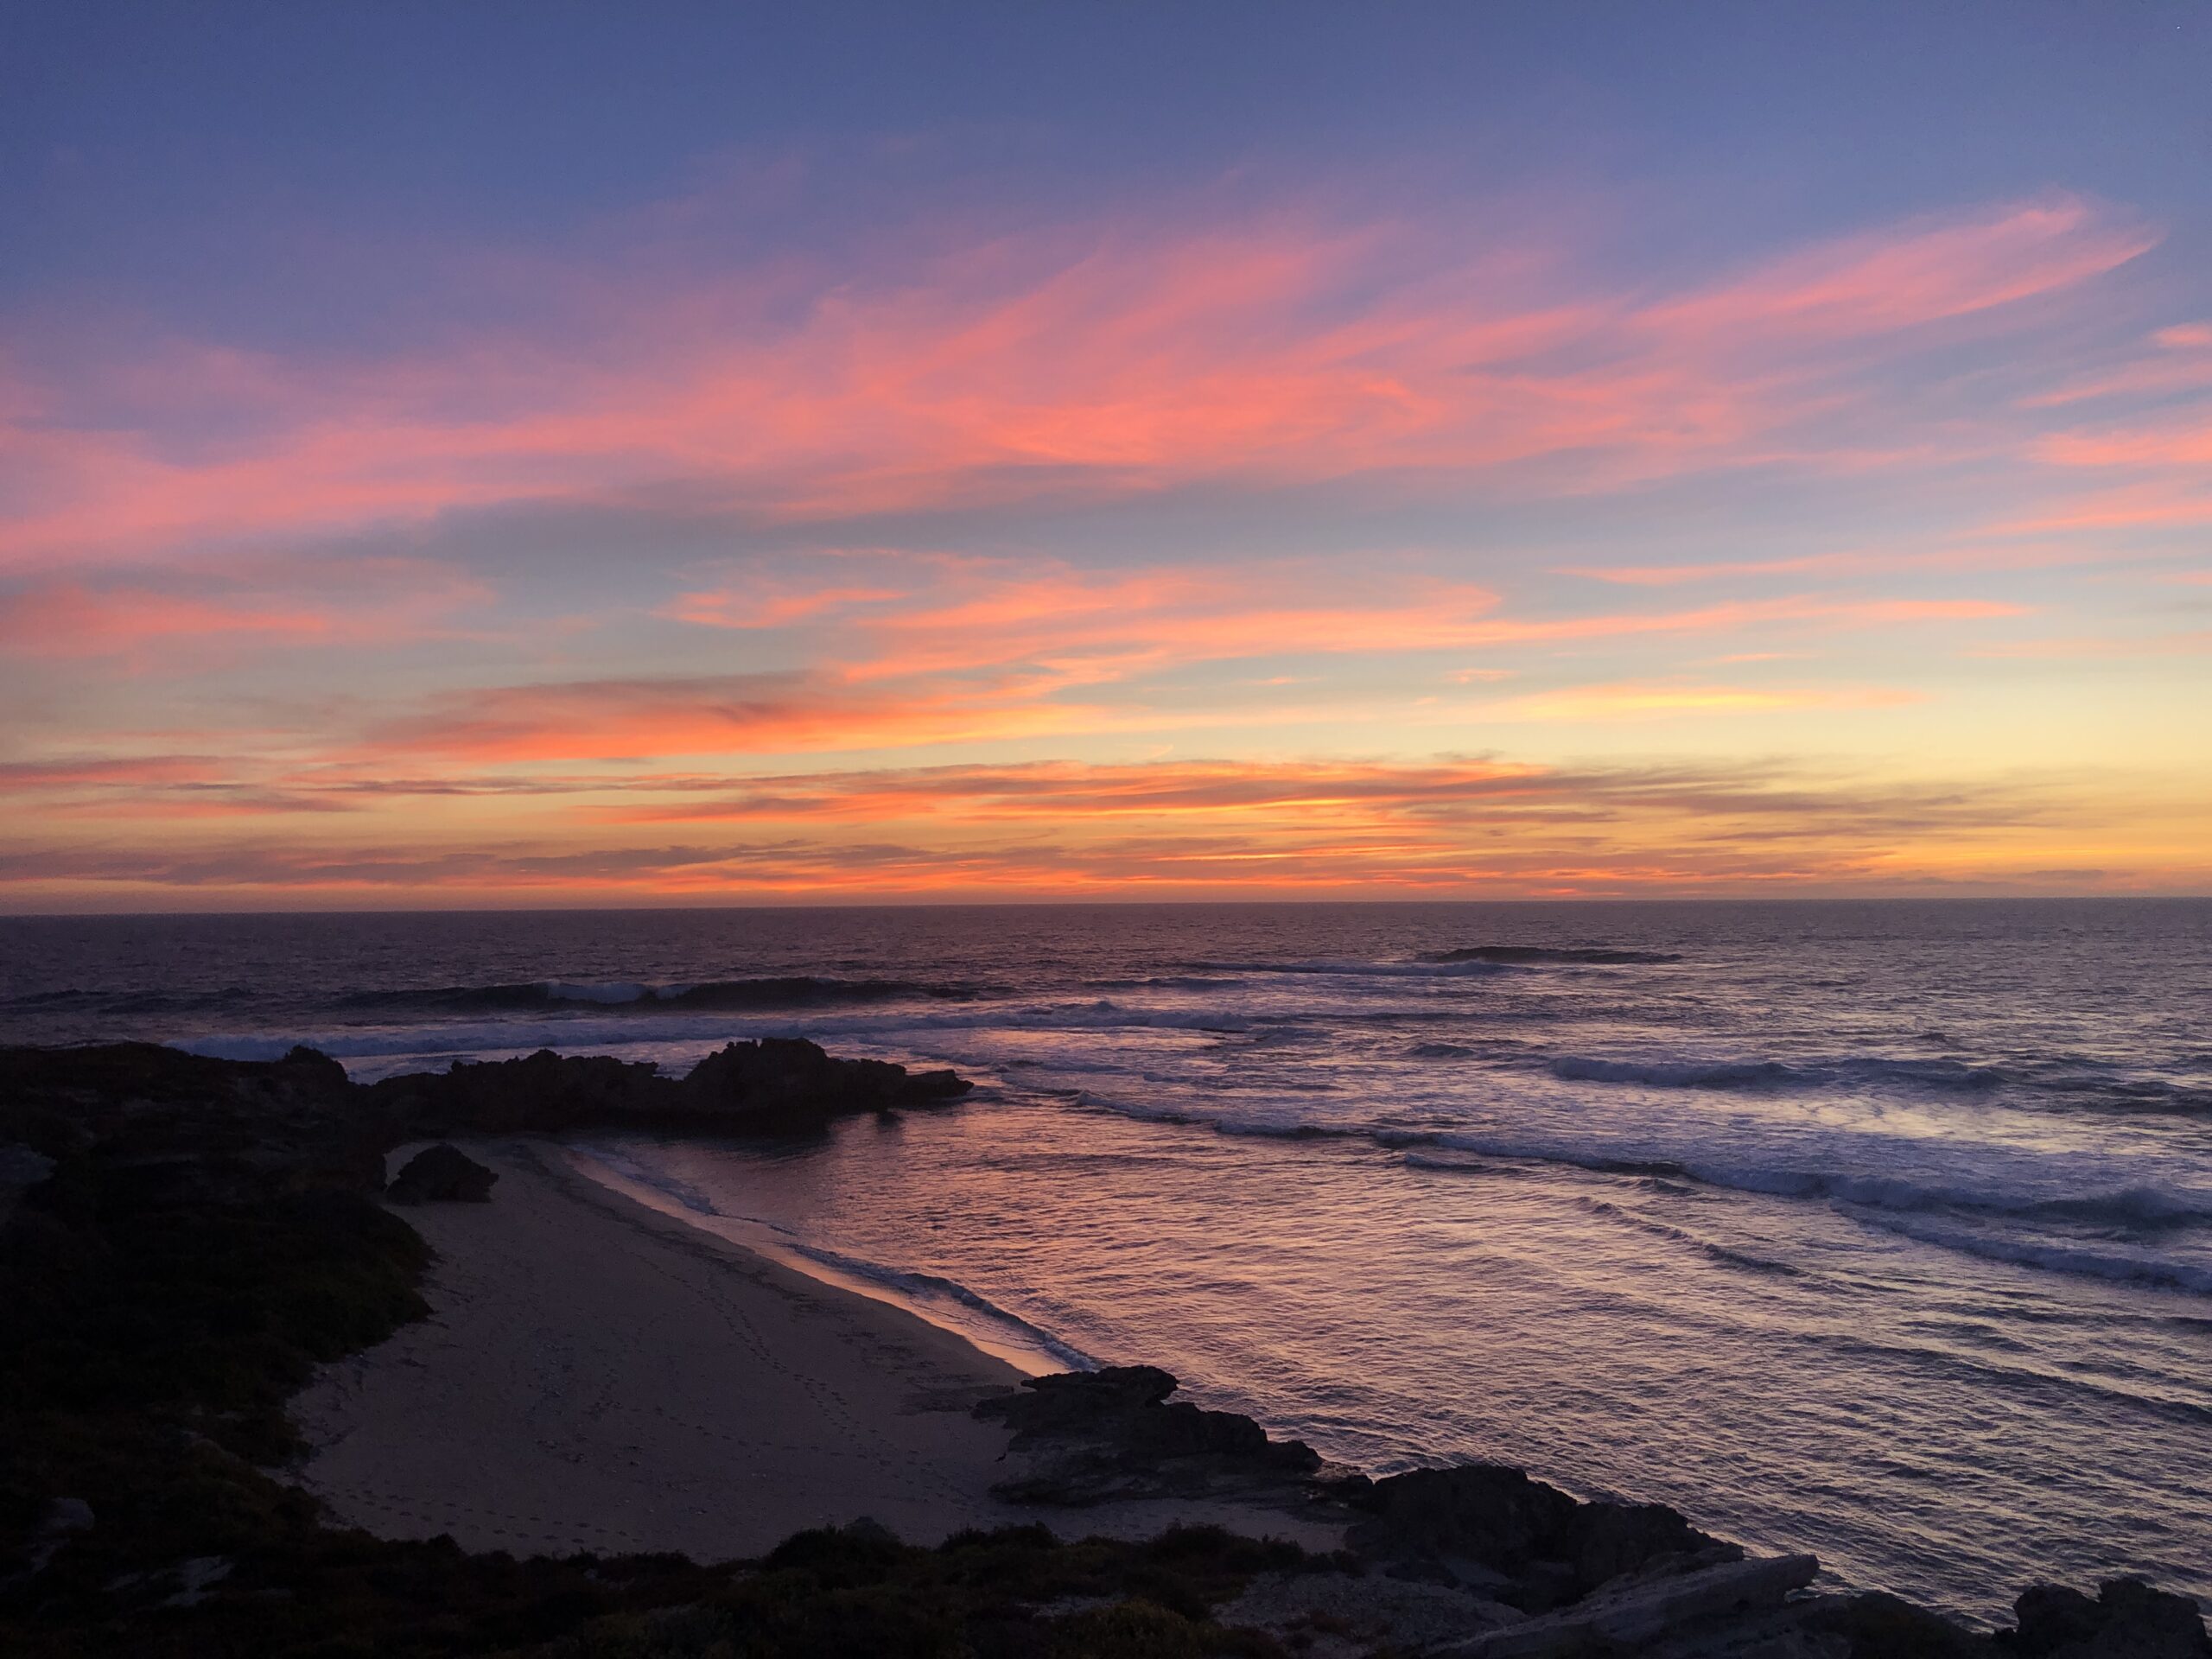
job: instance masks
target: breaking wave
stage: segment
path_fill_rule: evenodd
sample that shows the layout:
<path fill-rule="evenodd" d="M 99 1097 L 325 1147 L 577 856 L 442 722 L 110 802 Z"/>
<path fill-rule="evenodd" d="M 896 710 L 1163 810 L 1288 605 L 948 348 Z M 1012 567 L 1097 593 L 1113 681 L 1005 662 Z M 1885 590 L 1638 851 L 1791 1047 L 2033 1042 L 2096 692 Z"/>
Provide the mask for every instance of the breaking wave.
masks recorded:
<path fill-rule="evenodd" d="M 548 1009 L 580 1005 L 648 1011 L 733 1011 L 807 1007 L 913 998 L 968 1000 L 980 994 L 978 988 L 966 985 L 935 985 L 901 980 L 851 980 L 811 976 L 788 976 L 660 985 L 630 982 L 576 982 L 553 981 L 474 986 L 453 986 L 359 992 L 340 1000 L 336 1006 L 347 1009 L 464 1013 Z"/>
<path fill-rule="evenodd" d="M 1506 944 L 1487 944 L 1424 954 L 1420 961 L 1446 964 L 1478 963 L 1506 965 L 1574 964 L 1618 965 L 1670 963 L 1684 960 L 1680 954 L 1606 947 L 1556 947 Z"/>
<path fill-rule="evenodd" d="M 830 1277 L 891 1293 L 892 1299 L 935 1323 L 964 1335 L 994 1337 L 1023 1352 L 1045 1356 L 1063 1370 L 1095 1370 L 1099 1361 L 953 1278 L 918 1269 L 893 1267 L 810 1242 L 790 1227 L 762 1217 L 722 1210 L 705 1190 L 646 1160 L 631 1156 L 618 1145 L 594 1142 L 584 1149 L 588 1163 L 597 1163 L 622 1179 L 671 1200 L 690 1215 L 740 1223 L 757 1231 L 749 1236 L 753 1247 L 801 1270 L 823 1269 Z"/>
<path fill-rule="evenodd" d="M 1912 1240 L 1992 1261 L 2076 1275 L 2175 1289 L 2212 1296 L 2212 1267 L 2158 1259 L 2104 1243 L 2063 1242 L 1999 1235 L 1970 1226 L 1948 1224 L 1941 1219 L 1893 1213 L 1867 1213 L 1857 1217 L 1866 1224 Z"/>
<path fill-rule="evenodd" d="M 2005 1079 L 1999 1070 L 1944 1058 L 1920 1059 L 1862 1057 L 1790 1064 L 1777 1060 L 1623 1060 L 1568 1055 L 1554 1058 L 1548 1065 L 1551 1074 L 1563 1081 L 1622 1084 L 1661 1088 L 1734 1090 L 1856 1084 L 1899 1084 L 1943 1090 L 1977 1091 L 1994 1088 Z"/>
<path fill-rule="evenodd" d="M 1347 958 L 1319 958 L 1309 960 L 1265 962 L 1200 962 L 1188 964 L 1194 972 L 1207 974 L 1307 976 L 1352 978 L 1465 978 L 1506 971 L 1505 965 L 1484 961 L 1442 961 L 1425 958 L 1410 961 L 1378 961 Z"/>

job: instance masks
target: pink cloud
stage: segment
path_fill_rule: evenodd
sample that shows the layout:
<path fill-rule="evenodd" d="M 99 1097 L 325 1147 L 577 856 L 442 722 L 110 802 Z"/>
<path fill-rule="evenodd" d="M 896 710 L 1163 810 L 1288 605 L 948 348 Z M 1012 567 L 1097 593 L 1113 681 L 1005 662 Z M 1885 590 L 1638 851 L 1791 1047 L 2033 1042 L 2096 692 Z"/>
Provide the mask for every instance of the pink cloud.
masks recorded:
<path fill-rule="evenodd" d="M 137 665 L 224 658 L 249 646 L 283 648 L 384 644 L 439 632 L 454 612 L 490 599 L 486 589 L 447 568 L 410 559 L 298 562 L 276 561 L 197 572 L 194 592 L 170 577 L 156 587 L 145 582 L 48 579 L 0 597 L 0 652 L 44 658 L 120 658 Z"/>
<path fill-rule="evenodd" d="M 422 757 L 520 764 L 561 759 L 619 760 L 680 754 L 775 753 L 898 747 L 909 745 L 1060 734 L 1108 724 L 1095 709 L 1040 700 L 1025 682 L 868 690 L 813 675 L 791 674 L 691 678 L 616 679 L 501 687 L 433 698 L 425 711 L 379 721 L 356 758 Z"/>
<path fill-rule="evenodd" d="M 2212 464 L 2212 416 L 2190 409 L 2167 419 L 2096 432 L 2059 434 L 2044 440 L 2038 448 L 2042 458 L 2069 467 L 2144 468 L 2156 467 L 2198 468 Z"/>
<path fill-rule="evenodd" d="M 1777 559 L 1718 562 L 1682 564 L 1561 567 L 1559 573 L 1628 587 L 1662 587 L 1788 575 L 1850 576 L 1916 573 L 1974 573 L 2029 570 L 2106 556 L 2065 540 L 2040 542 L 2012 540 L 2010 545 L 1982 545 L 1980 538 L 2004 534 L 2009 540 L 2031 527 L 2025 525 L 2001 532 L 1989 529 L 1970 533 L 1967 541 L 1883 550 L 1847 550 Z"/>
<path fill-rule="evenodd" d="M 2024 408 L 2046 408 L 2105 397 L 2165 394 L 2212 389 L 2212 323 L 2176 325 L 2154 331 L 2149 337 L 2150 354 L 2022 399 Z"/>
<path fill-rule="evenodd" d="M 1276 219 L 1200 233 L 1112 228 L 1016 238 L 922 265 L 907 287 L 849 283 L 825 272 L 809 304 L 789 307 L 786 273 L 725 276 L 711 304 L 680 292 L 621 292 L 609 346 L 491 340 L 377 365 L 244 364 L 192 384 L 206 404 L 188 442 L 172 399 L 133 392 L 146 425 L 46 408 L 0 428 L 1 560 L 91 558 L 279 534 L 327 532 L 505 502 L 600 498 L 673 480 L 700 481 L 753 512 L 799 518 L 986 499 L 1052 488 L 1128 493 L 1199 478 L 1314 479 L 1385 470 L 1463 474 L 1541 461 L 1562 470 L 1552 486 L 1576 488 L 1794 454 L 1841 459 L 1846 446 L 1787 441 L 1792 430 L 1865 395 L 1833 378 L 1832 347 L 1849 344 L 1858 363 L 1897 333 L 2065 292 L 2139 254 L 2155 238 L 2070 198 L 1844 238 L 1681 294 L 1652 301 L 1551 275 L 1544 293 L 1527 270 L 1414 245 L 1405 233 Z"/>
<path fill-rule="evenodd" d="M 877 557 L 886 584 L 858 589 L 838 577 L 812 594 L 787 586 L 764 601 L 753 578 L 683 595 L 667 614 L 700 626 L 756 627 L 766 613 L 836 626 L 824 637 L 829 663 L 854 683 L 993 671 L 1046 676 L 1027 690 L 1109 683 L 1185 664 L 1285 655 L 1397 654 L 1772 626 L 1843 628 L 2020 615 L 2018 604 L 1985 600 L 1872 600 L 1821 594 L 1728 602 L 1683 610 L 1592 613 L 1547 619 L 1501 615 L 1497 594 L 1475 584 L 1437 578 L 1376 558 L 1353 578 L 1328 567 L 1287 565 L 1146 566 L 1112 571 L 1081 570 L 1051 561 L 990 560 L 939 555 Z"/>
<path fill-rule="evenodd" d="M 2147 227 L 2111 222 L 2080 197 L 2057 196 L 1956 219 L 1931 218 L 1836 241 L 1783 258 L 1743 279 L 1651 308 L 1642 321 L 1666 333 L 1756 336 L 1764 348 L 1771 335 L 1850 340 L 1922 326 L 2065 290 L 2139 257 L 2161 239 Z"/>
<path fill-rule="evenodd" d="M 1451 610 L 1447 594 L 1424 609 L 1414 601 L 1335 613 L 1316 603 L 1251 610 L 1196 608 L 1175 582 L 1140 573 L 1095 590 L 1071 576 L 1086 603 L 1071 610 L 1054 606 L 1061 577 L 1016 582 L 944 606 L 925 603 L 883 624 L 840 630 L 863 648 L 811 672 L 559 682 L 484 689 L 435 697 L 419 712 L 380 721 L 365 746 L 338 759 L 463 759 L 491 764 L 534 764 L 552 760 L 633 760 L 670 755 L 819 753 L 1313 719 L 1315 710 L 1226 711 L 1210 706 L 1156 709 L 1127 695 L 1112 702 L 1068 701 L 1062 693 L 1131 680 L 1166 668 L 1294 648 L 1301 652 L 1384 652 L 1747 630 L 1787 632 L 1999 619 L 2025 614 L 2025 607 L 1993 601 L 1802 598 L 1721 604 L 1684 611 L 1521 620 Z"/>
<path fill-rule="evenodd" d="M 2212 492 L 2193 478 L 2183 476 L 2174 480 L 2098 489 L 2063 496 L 2024 514 L 1993 522 L 1975 533 L 1992 537 L 2065 534 L 2124 530 L 2160 531 L 2212 524 Z"/>

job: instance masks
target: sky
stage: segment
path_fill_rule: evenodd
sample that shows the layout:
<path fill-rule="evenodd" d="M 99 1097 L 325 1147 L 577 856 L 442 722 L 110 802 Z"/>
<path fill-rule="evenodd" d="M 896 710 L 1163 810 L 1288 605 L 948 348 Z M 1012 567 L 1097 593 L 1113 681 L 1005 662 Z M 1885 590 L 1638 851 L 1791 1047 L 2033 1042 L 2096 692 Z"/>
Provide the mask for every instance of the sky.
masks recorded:
<path fill-rule="evenodd" d="M 2172 893 L 2212 887 L 2212 4 L 156 4 L 22 0 L 0 22 L 0 910 L 56 911 L 948 899 Z"/>

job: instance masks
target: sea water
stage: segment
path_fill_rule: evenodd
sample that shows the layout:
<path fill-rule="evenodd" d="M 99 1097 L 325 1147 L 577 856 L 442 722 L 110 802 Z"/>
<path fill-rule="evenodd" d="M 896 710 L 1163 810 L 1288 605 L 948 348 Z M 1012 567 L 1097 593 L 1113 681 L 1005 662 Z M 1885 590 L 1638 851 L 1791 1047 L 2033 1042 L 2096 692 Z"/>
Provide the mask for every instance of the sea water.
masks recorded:
<path fill-rule="evenodd" d="M 1167 1365 L 1193 1394 L 1375 1474 L 1462 1458 L 1508 1461 L 1580 1492 L 1661 1500 L 1755 1548 L 1813 1549 L 1837 1576 L 1988 1618 L 2027 1580 L 2134 1573 L 2212 1600 L 2212 901 L 1257 905 L 10 919 L 0 922 L 0 1038 L 22 1042 L 144 1036 L 242 1058 L 311 1042 L 365 1077 L 548 1046 L 686 1065 L 733 1037 L 804 1034 L 836 1052 L 959 1067 L 979 1088 L 954 1108 L 851 1121 L 803 1143 L 600 1136 L 582 1144 L 588 1167 L 651 1202 L 911 1306 L 1037 1369 L 1141 1360 Z"/>

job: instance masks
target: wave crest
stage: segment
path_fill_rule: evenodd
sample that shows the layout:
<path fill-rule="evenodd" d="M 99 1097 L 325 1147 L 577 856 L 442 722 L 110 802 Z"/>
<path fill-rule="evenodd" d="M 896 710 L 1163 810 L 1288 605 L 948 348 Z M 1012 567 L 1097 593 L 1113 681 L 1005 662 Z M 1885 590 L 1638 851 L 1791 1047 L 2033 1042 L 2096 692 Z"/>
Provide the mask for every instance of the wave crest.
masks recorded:
<path fill-rule="evenodd" d="M 937 985 L 903 980 L 850 980 L 813 976 L 785 976 L 660 985 L 631 982 L 582 982 L 549 981 L 494 985 L 435 987 L 355 993 L 337 1004 L 348 1009 L 462 1013 L 550 1009 L 570 1004 L 656 1012 L 678 1010 L 722 1012 L 799 1007 L 914 998 L 966 1000 L 980 994 L 975 986 Z"/>
<path fill-rule="evenodd" d="M 1580 964 L 1606 965 L 1661 964 L 1683 961 L 1681 954 L 1604 946 L 1562 947 L 1507 944 L 1486 944 L 1423 954 L 1421 962 L 1445 964 L 1479 963 L 1504 965 Z"/>

